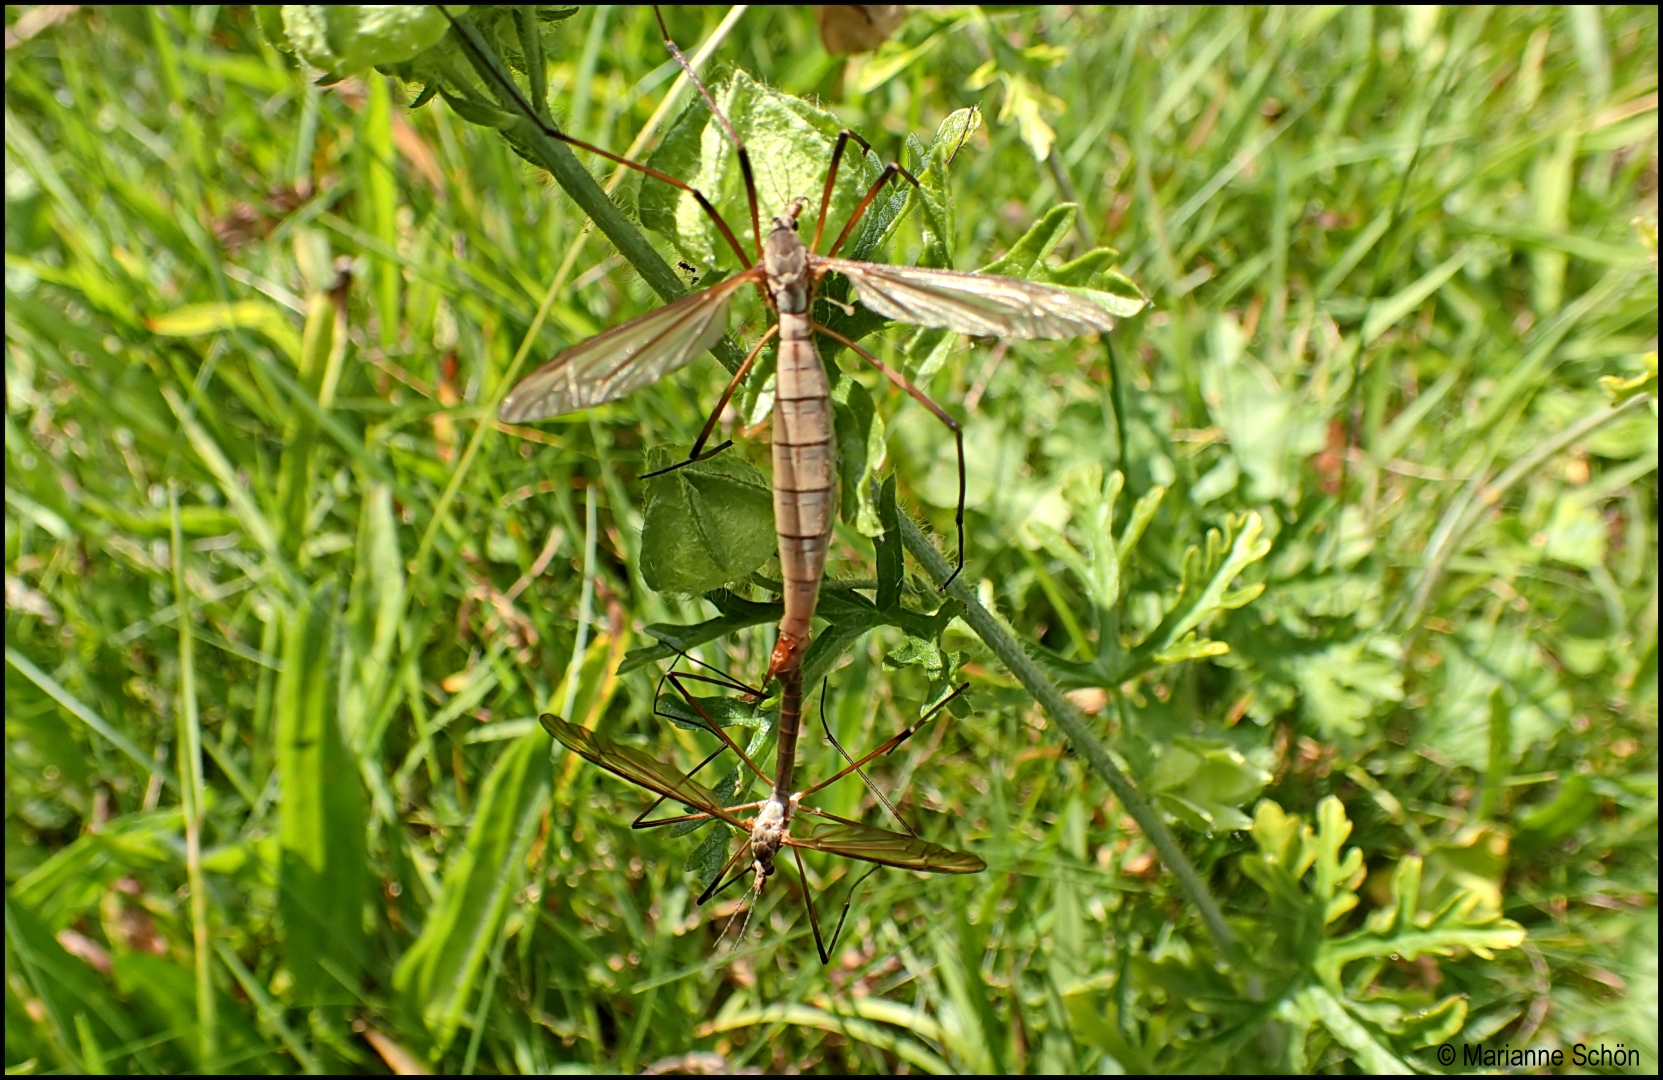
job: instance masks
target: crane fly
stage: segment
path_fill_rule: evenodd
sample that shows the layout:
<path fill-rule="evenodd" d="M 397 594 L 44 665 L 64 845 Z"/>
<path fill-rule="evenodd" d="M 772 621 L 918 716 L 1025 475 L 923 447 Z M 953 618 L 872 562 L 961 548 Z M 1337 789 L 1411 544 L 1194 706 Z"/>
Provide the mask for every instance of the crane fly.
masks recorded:
<path fill-rule="evenodd" d="M 660 796 L 631 823 L 635 829 L 719 819 L 747 838 L 697 898 L 700 906 L 748 873 L 753 877 L 752 894 L 759 896 L 765 880 L 774 874 L 780 852 L 789 847 L 803 881 L 805 904 L 821 962 L 828 963 L 847 917 L 855 886 L 882 866 L 936 873 L 967 874 L 987 868 L 981 857 L 924 840 L 896 813 L 906 832 L 900 833 L 862 824 L 803 803 L 807 798 L 854 772 L 873 787 L 861 767 L 898 747 L 968 687 L 962 687 L 897 734 L 856 761 L 831 737 L 848 764 L 829 778 L 804 789 L 792 791 L 797 720 L 801 710 L 801 672 L 791 667 L 782 673 L 781 733 L 775 776 L 771 779 L 710 716 L 681 680 L 718 681 L 701 675 L 671 672 L 666 677 L 701 718 L 701 725 L 725 744 L 699 764 L 699 769 L 730 748 L 753 773 L 772 785 L 766 799 L 725 806 L 716 792 L 673 766 L 548 713 L 541 716 L 541 724 L 559 743 L 597 766 Z M 801 853 L 806 848 L 875 864 L 851 888 L 829 942 L 822 933 Z M 646 820 L 665 799 L 681 803 L 689 812 L 676 816 Z M 792 828 L 800 815 L 816 818 L 806 827 Z M 893 805 L 879 793 L 879 798 L 895 814 Z"/>
<path fill-rule="evenodd" d="M 507 423 L 527 423 L 616 400 L 684 366 L 725 337 L 732 298 L 752 286 L 777 317 L 737 369 L 682 465 L 724 450 L 732 440 L 705 452 L 717 419 L 769 340 L 778 339 L 773 432 L 774 510 L 783 585 L 783 613 L 767 676 L 771 678 L 801 663 L 824 567 L 835 508 L 835 450 L 829 382 L 812 337 L 817 332 L 850 349 L 937 417 L 953 434 L 958 459 L 957 560 L 950 582 L 963 568 L 966 478 L 963 426 L 901 373 L 840 333 L 814 320 L 810 307 L 823 280 L 834 274 L 845 277 L 861 305 L 891 320 L 978 336 L 1059 339 L 1112 329 L 1116 319 L 1141 311 L 1144 302 L 1095 290 L 950 270 L 881 264 L 836 257 L 876 197 L 897 176 L 923 192 L 917 177 L 896 162 L 886 164 L 824 254 L 818 253 L 840 164 L 850 140 L 875 157 L 867 141 L 846 127 L 835 138 L 811 242 L 805 244 L 798 230 L 807 199 L 793 199 L 763 232 L 751 159 L 739 136 L 658 18 L 666 46 L 698 91 L 735 151 L 748 202 L 754 258 L 705 194 L 679 178 L 562 133 L 541 118 L 511 79 L 496 75 L 502 88 L 545 135 L 663 182 L 690 195 L 710 218 L 743 267 L 736 275 L 585 340 L 561 352 L 522 380 L 500 404 L 499 417 Z"/>

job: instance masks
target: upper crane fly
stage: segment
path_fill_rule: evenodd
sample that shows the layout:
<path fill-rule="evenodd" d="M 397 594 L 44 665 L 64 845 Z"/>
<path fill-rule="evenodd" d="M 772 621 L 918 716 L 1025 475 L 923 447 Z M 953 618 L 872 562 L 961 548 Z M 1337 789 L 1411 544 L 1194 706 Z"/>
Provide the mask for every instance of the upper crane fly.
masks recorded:
<path fill-rule="evenodd" d="M 842 274 L 863 306 L 893 320 L 972 335 L 1057 339 L 1104 331 L 1143 308 L 1145 301 L 1092 290 L 961 271 L 880 264 L 836 257 L 876 197 L 897 176 L 920 188 L 917 177 L 897 163 L 886 164 L 824 255 L 818 252 L 841 159 L 850 140 L 871 154 L 869 143 L 848 128 L 840 132 L 834 145 L 811 242 L 804 244 L 798 226 L 807 201 L 793 199 L 763 232 L 752 167 L 745 145 L 658 18 L 666 46 L 697 89 L 735 151 L 746 189 L 755 248 L 754 259 L 705 194 L 678 178 L 567 135 L 543 121 L 512 80 L 497 76 L 503 88 L 546 135 L 686 191 L 708 215 L 743 266 L 738 274 L 571 346 L 525 377 L 500 404 L 499 417 L 509 423 L 533 422 L 618 399 L 688 364 L 726 335 L 730 300 L 745 287 L 754 286 L 777 317 L 735 372 L 684 463 L 701 460 L 718 418 L 769 339 L 779 339 L 773 429 L 774 511 L 784 589 L 782 618 L 767 677 L 801 665 L 825 563 L 835 508 L 835 450 L 830 387 L 813 339 L 816 331 L 851 349 L 951 429 L 956 443 L 958 480 L 956 576 L 963 566 L 966 475 L 962 426 L 899 372 L 842 334 L 812 319 L 811 303 L 827 275 Z"/>

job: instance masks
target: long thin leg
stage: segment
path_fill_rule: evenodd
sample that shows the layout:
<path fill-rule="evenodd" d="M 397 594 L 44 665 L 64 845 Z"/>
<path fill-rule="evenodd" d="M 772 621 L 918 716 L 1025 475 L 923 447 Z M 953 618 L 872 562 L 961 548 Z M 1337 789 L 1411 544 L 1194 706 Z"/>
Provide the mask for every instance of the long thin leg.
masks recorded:
<path fill-rule="evenodd" d="M 841 158 L 848 141 L 853 140 L 867 153 L 873 152 L 869 143 L 857 133 L 849 129 L 842 129 L 835 144 L 823 191 L 816 229 L 810 251 L 817 251 L 823 232 L 829 204 Z M 902 176 L 919 189 L 919 181 L 898 163 L 889 163 L 870 187 L 826 256 L 834 256 L 861 219 L 873 200 L 889 180 L 898 175 Z"/>
<path fill-rule="evenodd" d="M 673 649 L 679 657 L 714 674 L 704 677 L 700 680 L 741 692 L 750 700 L 758 700 L 764 696 L 764 690 L 746 685 L 730 674 L 680 649 Z M 684 673 L 688 677 L 693 677 L 695 673 Z"/>
<path fill-rule="evenodd" d="M 954 571 L 940 586 L 944 591 L 964 568 L 964 526 L 966 495 L 966 468 L 962 425 L 914 385 L 901 373 L 891 368 L 847 337 L 818 323 L 813 323 L 813 329 L 839 342 L 864 358 L 894 384 L 915 399 L 946 425 L 953 434 L 956 443 L 958 478 L 958 498 L 955 519 L 957 533 L 958 553 Z"/>
<path fill-rule="evenodd" d="M 830 680 L 824 680 L 819 712 L 823 730 L 828 740 L 845 762 L 855 769 L 856 774 L 871 793 L 882 803 L 909 834 L 916 836 L 916 832 L 901 816 L 887 797 L 876 785 L 864 771 L 859 769 L 852 758 L 831 730 L 826 715 L 825 700 L 827 695 L 826 685 Z"/>
<path fill-rule="evenodd" d="M 751 844 L 748 838 L 738 851 L 730 857 L 697 900 L 696 903 L 701 906 L 714 896 L 725 890 L 749 872 L 750 868 L 746 867 L 724 882 L 723 878 L 744 855 L 751 850 Z"/>
<path fill-rule="evenodd" d="M 707 812 L 698 812 L 669 819 L 645 820 L 669 797 L 662 795 L 656 799 L 631 822 L 631 828 L 637 830 L 664 825 L 681 823 L 685 821 L 707 819 L 711 817 Z M 691 778 L 727 749 L 720 747 L 705 758 L 699 765 L 686 775 Z"/>
<path fill-rule="evenodd" d="M 847 143 L 853 133 L 848 129 L 843 129 L 839 134 L 835 144 L 826 176 L 814 235 L 809 247 L 810 252 L 816 252 L 822 237 L 831 195 L 833 190 L 841 158 Z"/>
<path fill-rule="evenodd" d="M 615 163 L 652 177 L 690 194 L 706 212 L 735 252 L 746 270 L 754 264 L 726 222 L 705 195 L 687 183 L 644 164 L 623 157 L 561 132 L 543 119 L 512 80 L 504 78 L 476 52 L 482 70 L 489 71 L 502 90 L 512 98 L 521 110 L 524 119 L 533 124 L 545 136 L 597 155 Z M 757 217 L 753 184 L 750 179 L 750 163 L 744 149 L 739 147 L 740 162 L 751 191 L 753 230 L 756 231 Z M 455 36 L 471 53 L 475 49 L 467 35 L 459 33 Z M 457 18 L 440 4 L 440 10 L 454 26 Z M 758 252 L 760 257 L 760 235 L 758 231 Z M 678 51 L 676 56 L 685 64 Z"/>
<path fill-rule="evenodd" d="M 650 804 L 632 823 L 632 830 L 708 819 L 712 816 L 705 812 L 698 812 L 670 818 L 647 820 L 650 815 L 670 797 L 661 795 Z M 708 755 L 686 775 L 692 777 L 718 757 L 729 747 L 724 739 L 724 744 Z M 654 715 L 670 719 L 675 719 L 660 710 L 656 702 L 662 695 L 662 686 L 671 673 L 680 675 L 684 673 L 667 672 L 660 682 L 655 694 Z M 705 681 L 748 692 L 752 689 L 729 679 L 725 681 L 706 677 Z M 753 809 L 760 806 L 760 802 L 753 804 L 739 804 L 731 808 L 736 810 Z M 677 688 L 685 699 L 688 695 L 685 690 L 677 683 Z M 697 659 L 681 653 L 681 657 L 700 663 Z M 701 715 L 709 724 L 709 717 L 700 710 Z M 686 677 L 698 678 L 694 673 L 685 673 Z"/>
<path fill-rule="evenodd" d="M 799 850 L 793 846 L 792 852 L 797 864 L 803 890 L 803 896 L 817 950 L 823 965 L 829 963 L 829 950 L 823 939 L 813 898 L 808 874 Z"/>
<path fill-rule="evenodd" d="M 703 98 L 712 115 L 717 119 L 736 151 L 746 188 L 754 236 L 757 246 L 757 259 L 761 262 L 762 254 L 758 205 L 753 172 L 747 149 L 727 118 L 717 106 L 713 98 L 692 66 L 671 38 L 659 9 L 655 4 L 654 11 L 665 46 Z"/>
<path fill-rule="evenodd" d="M 829 942 L 824 942 L 811 891 L 809 876 L 799 850 L 793 846 L 792 851 L 797 863 L 804 890 L 804 902 L 807 909 L 816 946 L 822 965 L 828 964 L 832 953 L 844 927 L 855 890 L 882 867 L 875 865 L 855 881 L 847 894 L 836 926 Z"/>
<path fill-rule="evenodd" d="M 798 793 L 798 798 L 805 798 L 825 788 L 860 768 L 875 758 L 888 754 L 912 736 L 940 712 L 955 698 L 967 691 L 969 684 L 965 683 L 919 719 L 876 748 L 870 751 L 857 761 L 852 761 L 836 774 Z M 894 808 L 890 805 L 890 811 L 894 813 Z M 886 798 L 885 805 L 889 806 Z"/>
<path fill-rule="evenodd" d="M 712 457 L 733 445 L 732 440 L 727 440 L 706 454 L 701 452 L 726 406 L 736 390 L 750 370 L 765 344 L 778 333 L 778 324 L 774 323 L 760 339 L 732 378 L 712 411 L 689 453 L 687 459 L 662 469 L 643 474 L 641 480 L 666 474 L 696 462 Z"/>
<path fill-rule="evenodd" d="M 869 207 L 873 200 L 885 184 L 893 177 L 897 175 L 901 176 L 913 184 L 915 188 L 921 188 L 918 181 L 912 174 L 897 163 L 892 162 L 887 165 L 859 204 L 835 242 L 826 254 L 827 258 L 835 255 Z"/>
<path fill-rule="evenodd" d="M 740 757 L 742 761 L 766 783 L 771 783 L 771 779 L 708 714 L 683 684 L 683 679 L 723 685 L 715 680 L 695 673 L 669 672 L 664 678 L 672 684 L 691 708 L 704 720 L 705 726 Z"/>
<path fill-rule="evenodd" d="M 688 822 L 716 820 L 711 814 L 704 810 L 669 818 L 646 820 L 655 809 L 670 798 L 670 796 L 660 796 L 631 822 L 631 828 L 636 830 Z M 726 750 L 726 746 L 720 747 L 709 755 L 687 775 L 693 776 Z M 767 800 L 760 800 L 749 803 L 737 804 L 725 808 L 731 811 L 758 810 Z"/>

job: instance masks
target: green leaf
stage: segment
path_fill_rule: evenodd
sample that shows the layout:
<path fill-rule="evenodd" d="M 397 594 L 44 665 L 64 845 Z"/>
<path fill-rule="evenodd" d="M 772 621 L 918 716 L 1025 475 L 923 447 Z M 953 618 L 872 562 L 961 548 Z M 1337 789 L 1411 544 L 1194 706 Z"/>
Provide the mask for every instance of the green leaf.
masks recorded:
<path fill-rule="evenodd" d="M 1345 642 L 1337 642 L 1320 651 L 1294 660 L 1291 665 L 1295 681 L 1302 692 L 1301 707 L 1307 721 L 1326 739 L 1361 737 L 1365 730 L 1364 721 L 1382 705 L 1402 701 L 1404 694 L 1400 660 L 1368 638 Z"/>
<path fill-rule="evenodd" d="M 1061 203 L 1050 208 L 1004 255 L 980 268 L 977 272 L 1026 279 L 1033 277 L 1035 269 L 1043 265 L 1044 261 L 1066 236 L 1073 225 L 1078 208 L 1072 203 Z"/>
<path fill-rule="evenodd" d="M 782 604 L 778 602 L 763 603 L 746 600 L 719 588 L 704 597 L 717 607 L 721 615 L 690 626 L 658 623 L 648 625 L 644 632 L 658 640 L 659 644 L 632 650 L 626 654 L 616 673 L 622 675 L 746 628 L 762 624 L 778 622 L 782 617 Z"/>
<path fill-rule="evenodd" d="M 1255 511 L 1230 519 L 1224 532 L 1209 529 L 1204 550 L 1195 546 L 1186 551 L 1183 562 L 1181 593 L 1177 604 L 1157 628 L 1135 649 L 1139 658 L 1156 656 L 1173 646 L 1215 613 L 1240 607 L 1254 600 L 1264 589 L 1263 583 L 1231 588 L 1238 576 L 1252 564 L 1263 559 L 1270 552 L 1270 543 L 1262 537 L 1263 521 Z"/>
<path fill-rule="evenodd" d="M 14 883 L 7 893 L 32 910 L 41 913 L 54 933 L 96 911 L 109 886 L 126 875 L 177 865 L 173 840 L 183 832 L 183 817 L 177 806 L 167 809 L 127 815 L 73 841 Z"/>
<path fill-rule="evenodd" d="M 713 91 L 718 105 L 744 143 L 753 166 L 761 232 L 799 196 L 807 200 L 802 227 L 811 236 L 833 144 L 843 124 L 837 117 L 814 105 L 758 83 L 741 69 Z M 687 105 L 647 164 L 692 185 L 707 195 L 749 256 L 755 258 L 749 202 L 734 151 L 723 130 L 700 100 Z M 689 194 L 646 177 L 642 182 L 640 199 L 642 222 L 669 237 L 683 257 L 703 270 L 730 259 L 732 252 L 706 213 Z M 879 162 L 851 143 L 844 153 L 825 223 L 826 235 L 835 237 L 878 173 Z"/>
<path fill-rule="evenodd" d="M 900 537 L 899 514 L 896 496 L 896 479 L 892 473 L 884 482 L 879 495 L 878 514 L 884 532 L 875 540 L 877 577 L 876 606 L 881 611 L 888 612 L 896 610 L 900 605 L 904 558 Z"/>
<path fill-rule="evenodd" d="M 844 520 L 852 523 L 862 535 L 875 538 L 882 534 L 884 527 L 871 497 L 874 480 L 886 463 L 887 447 L 885 426 L 866 387 L 852 378 L 842 378 L 833 390 L 833 402 L 838 452 L 838 470 L 840 485 L 840 511 Z"/>
<path fill-rule="evenodd" d="M 933 51 L 944 40 L 946 27 L 940 27 L 915 45 L 907 45 L 901 38 L 893 37 L 886 39 L 873 55 L 865 59 L 855 80 L 855 89 L 862 94 L 870 93 L 903 72 Z"/>
<path fill-rule="evenodd" d="M 399 64 L 412 59 L 441 40 L 450 29 L 450 21 L 434 6 L 314 5 L 282 5 L 281 10 L 283 30 L 289 48 L 309 64 L 322 70 L 343 75 L 377 66 Z M 453 17 L 468 11 L 466 4 L 446 7 Z"/>
<path fill-rule="evenodd" d="M 657 592 L 700 593 L 741 580 L 765 563 L 775 549 L 772 491 L 762 474 L 734 453 L 724 453 L 647 480 L 640 561 L 643 580 Z M 672 461 L 668 451 L 656 449 L 648 456 L 648 470 L 666 467 Z"/>
<path fill-rule="evenodd" d="M 1658 377 L 1658 352 L 1651 349 L 1643 358 L 1644 369 L 1642 374 L 1627 378 L 1619 376 L 1602 376 L 1599 383 L 1609 396 L 1611 405 L 1618 406 L 1635 396 L 1646 394 L 1655 399 L 1657 395 Z"/>
<path fill-rule="evenodd" d="M 1147 789 L 1166 809 L 1184 822 L 1208 835 L 1248 828 L 1253 822 L 1241 808 L 1259 795 L 1270 781 L 1272 775 L 1223 741 L 1179 738 L 1164 750 L 1146 784 Z"/>
<path fill-rule="evenodd" d="M 641 173 L 638 182 L 637 214 L 641 224 L 670 239 L 682 254 L 701 266 L 711 264 L 714 253 L 707 247 L 710 239 L 703 231 L 685 232 L 679 228 L 677 215 L 684 193 L 678 188 Z M 690 180 L 698 174 L 703 152 L 703 131 L 712 118 L 702 96 L 695 94 L 665 132 L 657 146 L 644 162 L 649 167 L 671 176 Z M 700 236 L 700 251 L 689 250 L 686 244 L 690 236 Z"/>
<path fill-rule="evenodd" d="M 1524 928 L 1483 905 L 1479 893 L 1455 891 L 1437 911 L 1421 911 L 1419 897 L 1422 862 L 1418 855 L 1407 855 L 1396 865 L 1391 884 L 1392 903 L 1371 913 L 1364 928 L 1332 940 L 1320 951 L 1315 967 L 1326 986 L 1338 988 L 1345 965 L 1364 958 L 1410 962 L 1424 955 L 1451 957 L 1467 951 L 1488 960 L 1498 951 L 1516 948 L 1526 939 Z"/>
<path fill-rule="evenodd" d="M 729 856 L 732 834 L 727 827 L 712 830 L 689 857 L 684 865 L 685 871 L 701 883 L 708 884 L 722 868 Z"/>
<path fill-rule="evenodd" d="M 480 99 L 442 87 L 439 92 L 449 106 L 460 116 L 471 123 L 500 130 L 508 130 L 521 121 L 520 117 L 500 109 Z M 516 145 L 516 151 L 520 153 L 520 148 Z"/>
<path fill-rule="evenodd" d="M 1532 842 L 1540 844 L 1550 843 L 1571 835 L 1597 812 L 1599 801 L 1587 776 L 1578 771 L 1564 775 L 1552 800 L 1530 808 L 1519 815 L 1518 824 Z"/>
<path fill-rule="evenodd" d="M 1417 309 L 1440 290 L 1471 261 L 1474 255 L 1468 248 L 1462 248 L 1439 265 L 1397 293 L 1378 302 L 1372 306 L 1361 328 L 1361 343 L 1366 346 L 1372 343 L 1388 329 Z"/>
<path fill-rule="evenodd" d="M 731 696 L 694 697 L 697 707 L 690 703 L 674 688 L 667 686 L 655 703 L 655 715 L 690 730 L 709 732 L 707 720 L 725 728 L 737 725 L 754 729 L 765 725 L 766 721 L 758 712 L 758 703 Z"/>
<path fill-rule="evenodd" d="M 366 800 L 355 757 L 348 752 L 338 716 L 334 667 L 336 599 L 332 583 L 324 582 L 289 617 L 283 665 L 276 692 L 276 734 L 281 813 L 279 836 L 281 845 L 279 911 L 283 920 L 284 959 L 294 983 L 296 1000 L 307 1005 L 356 1003 L 366 956 L 365 909 L 369 896 L 365 841 Z"/>
<path fill-rule="evenodd" d="M 391 693 L 394 659 L 408 595 L 390 484 L 365 481 L 351 587 L 346 614 L 348 632 L 343 659 L 350 676 L 343 693 L 341 729 L 347 740 L 360 752 L 377 753 L 382 727 L 390 718 L 385 704 Z"/>
<path fill-rule="evenodd" d="M 952 114 L 943 122 L 928 152 L 926 167 L 916 176 L 919 182 L 913 193 L 924 217 L 923 241 L 925 250 L 920 265 L 949 268 L 953 266 L 953 248 L 956 238 L 952 193 L 948 178 L 948 170 L 952 158 L 980 124 L 980 110 L 961 111 Z"/>

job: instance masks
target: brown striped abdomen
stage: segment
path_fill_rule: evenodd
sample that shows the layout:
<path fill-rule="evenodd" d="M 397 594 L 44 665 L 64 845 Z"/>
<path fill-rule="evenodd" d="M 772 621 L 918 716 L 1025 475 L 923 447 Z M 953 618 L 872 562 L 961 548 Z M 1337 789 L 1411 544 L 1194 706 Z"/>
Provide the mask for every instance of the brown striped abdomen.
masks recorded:
<path fill-rule="evenodd" d="M 774 676 L 785 666 L 800 661 L 800 651 L 808 636 L 827 553 L 836 500 L 835 448 L 829 387 L 823 365 L 813 345 L 807 317 L 782 311 L 773 420 L 774 507 L 784 591 L 784 612 L 769 674 Z"/>

